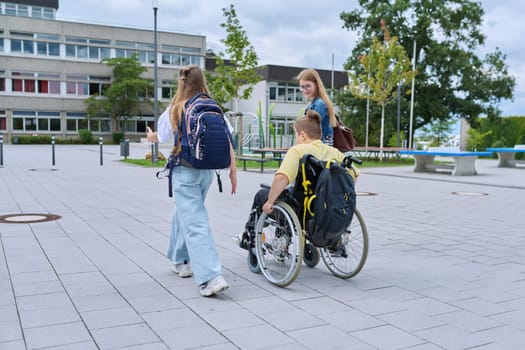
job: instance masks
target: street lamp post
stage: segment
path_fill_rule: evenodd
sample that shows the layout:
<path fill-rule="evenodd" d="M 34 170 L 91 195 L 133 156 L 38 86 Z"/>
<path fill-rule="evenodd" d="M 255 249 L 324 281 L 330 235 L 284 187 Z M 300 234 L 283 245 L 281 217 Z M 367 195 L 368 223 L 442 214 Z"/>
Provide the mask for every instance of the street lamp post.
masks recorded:
<path fill-rule="evenodd" d="M 152 0 L 153 11 L 154 15 L 154 113 L 153 111 L 154 116 L 154 120 L 155 130 L 158 131 L 158 86 L 158 58 L 157 29 L 157 20 L 158 0 Z M 158 142 L 154 142 L 152 158 L 153 163 L 158 163 Z"/>

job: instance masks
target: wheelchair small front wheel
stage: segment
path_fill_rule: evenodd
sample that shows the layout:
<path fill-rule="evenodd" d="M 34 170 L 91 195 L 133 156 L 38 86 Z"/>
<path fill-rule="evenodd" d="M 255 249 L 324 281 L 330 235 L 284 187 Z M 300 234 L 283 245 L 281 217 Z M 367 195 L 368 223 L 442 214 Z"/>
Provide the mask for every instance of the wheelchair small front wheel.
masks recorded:
<path fill-rule="evenodd" d="M 253 251 L 253 249 L 249 249 L 248 252 L 247 257 L 247 261 L 249 269 L 252 273 L 260 274 L 261 272 L 260 266 L 259 266 L 256 254 Z"/>
<path fill-rule="evenodd" d="M 255 252 L 260 269 L 265 278 L 272 283 L 279 286 L 284 287 L 292 283 L 297 276 L 300 270 L 303 258 L 304 242 L 304 235 L 302 231 L 298 217 L 289 204 L 278 200 L 273 206 L 273 210 L 271 214 L 262 213 L 257 222 L 255 229 Z"/>
<path fill-rule="evenodd" d="M 307 266 L 311 268 L 317 266 L 320 261 L 320 255 L 319 251 L 315 246 L 310 243 L 306 243 L 305 246 L 303 259 L 306 265 Z"/>
<path fill-rule="evenodd" d="M 336 244 L 329 247 L 325 247 L 321 248 L 321 256 L 327 267 L 335 276 L 346 279 L 353 277 L 361 271 L 365 264 L 367 258 L 369 242 L 367 228 L 363 217 L 358 209 L 356 208 L 350 225 L 343 234 L 341 238 Z"/>

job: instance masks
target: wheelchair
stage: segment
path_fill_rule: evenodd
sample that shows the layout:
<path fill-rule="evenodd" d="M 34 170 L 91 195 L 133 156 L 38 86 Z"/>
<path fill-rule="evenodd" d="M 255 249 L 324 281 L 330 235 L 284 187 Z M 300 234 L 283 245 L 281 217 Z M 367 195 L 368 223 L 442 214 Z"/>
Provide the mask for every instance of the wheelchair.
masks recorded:
<path fill-rule="evenodd" d="M 314 167 L 307 167 L 306 174 L 300 171 L 294 185 L 287 188 L 273 206 L 273 211 L 269 214 L 262 212 L 256 214 L 254 229 L 245 245 L 248 250 L 247 261 L 250 271 L 256 273 L 262 273 L 269 282 L 281 287 L 285 287 L 293 283 L 300 271 L 303 260 L 307 267 L 313 268 L 322 260 L 330 272 L 339 278 L 348 279 L 357 275 L 363 268 L 367 259 L 369 242 L 367 228 L 363 216 L 356 207 L 350 225 L 345 229 L 337 240 L 321 246 L 314 245 L 311 241 L 311 234 L 301 223 L 301 217 L 306 214 L 304 206 L 304 193 L 302 187 L 304 174 L 315 189 L 317 171 Z M 342 163 L 345 167 L 350 168 L 353 161 L 360 165 L 362 160 L 348 155 Z M 266 184 L 260 187 L 270 188 Z M 304 156 L 301 165 L 305 159 Z"/>

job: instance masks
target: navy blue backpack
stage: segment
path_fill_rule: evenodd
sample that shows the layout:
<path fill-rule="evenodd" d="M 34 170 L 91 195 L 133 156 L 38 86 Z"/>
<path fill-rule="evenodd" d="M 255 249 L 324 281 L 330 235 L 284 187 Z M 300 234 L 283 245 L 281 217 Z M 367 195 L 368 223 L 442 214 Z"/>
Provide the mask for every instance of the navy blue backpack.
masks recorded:
<path fill-rule="evenodd" d="M 157 178 L 162 178 L 161 174 L 167 172 L 168 182 L 168 191 L 169 197 L 172 197 L 172 171 L 177 162 L 179 155 L 182 165 L 198 169 L 220 169 L 229 168 L 231 159 L 230 154 L 230 145 L 233 145 L 232 137 L 222 110 L 214 100 L 210 98 L 207 94 L 199 93 L 186 102 L 182 120 L 180 134 L 181 152 L 177 155 L 171 154 L 164 170 L 157 172 Z M 219 188 L 219 192 L 222 192 L 222 183 L 220 177 L 220 173 L 216 171 L 217 180 Z M 174 131 L 174 138 L 175 146 L 179 141 L 179 131 Z"/>
<path fill-rule="evenodd" d="M 181 139 L 181 158 L 194 168 L 201 169 L 222 169 L 230 167 L 230 146 L 232 143 L 232 138 L 225 118 L 221 109 L 216 102 L 204 93 L 200 93 L 188 100 L 185 105 L 185 112 L 182 119 L 180 141 Z"/>

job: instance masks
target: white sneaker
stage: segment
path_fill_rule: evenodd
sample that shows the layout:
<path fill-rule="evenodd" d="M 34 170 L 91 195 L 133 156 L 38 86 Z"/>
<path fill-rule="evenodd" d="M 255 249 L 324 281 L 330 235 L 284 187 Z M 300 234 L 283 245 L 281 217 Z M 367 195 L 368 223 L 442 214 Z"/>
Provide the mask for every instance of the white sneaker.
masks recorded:
<path fill-rule="evenodd" d="M 222 275 L 218 275 L 218 276 L 201 285 L 200 289 L 200 293 L 202 296 L 206 296 L 206 297 L 218 294 L 226 290 L 229 286 L 225 280 Z"/>
<path fill-rule="evenodd" d="M 182 264 L 177 264 L 173 266 L 173 270 L 178 276 L 182 278 L 191 277 L 192 275 L 192 271 L 190 265 L 187 263 L 180 263 Z"/>

